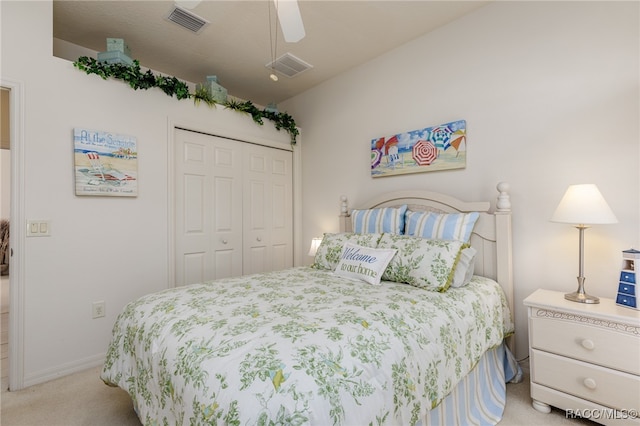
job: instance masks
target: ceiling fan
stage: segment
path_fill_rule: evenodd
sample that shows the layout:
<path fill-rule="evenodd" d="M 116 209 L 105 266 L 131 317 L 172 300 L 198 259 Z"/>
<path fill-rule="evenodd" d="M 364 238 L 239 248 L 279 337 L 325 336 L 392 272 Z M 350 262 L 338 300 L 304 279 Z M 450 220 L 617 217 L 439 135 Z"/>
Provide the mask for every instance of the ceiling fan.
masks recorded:
<path fill-rule="evenodd" d="M 306 35 L 297 0 L 273 0 L 277 13 L 284 39 L 287 43 L 295 43 L 301 40 Z"/>
<path fill-rule="evenodd" d="M 280 24 L 284 39 L 287 43 L 295 43 L 301 40 L 306 35 L 303 23 L 298 4 L 298 0 L 273 0 L 277 14 L 277 18 Z M 191 10 L 201 3 L 202 0 L 175 0 L 175 4 L 185 9 Z"/>

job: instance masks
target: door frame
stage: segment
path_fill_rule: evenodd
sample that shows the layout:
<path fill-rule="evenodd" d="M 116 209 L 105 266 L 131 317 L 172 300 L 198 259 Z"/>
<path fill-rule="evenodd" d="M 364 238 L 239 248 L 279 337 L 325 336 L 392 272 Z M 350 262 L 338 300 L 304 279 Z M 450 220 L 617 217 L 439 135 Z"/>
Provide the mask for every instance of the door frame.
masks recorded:
<path fill-rule="evenodd" d="M 215 136 L 268 147 L 287 150 L 283 145 L 269 140 L 236 134 L 237 131 L 219 128 L 212 128 L 210 124 L 193 122 L 192 120 L 173 117 L 168 117 L 167 124 L 167 210 L 168 227 L 167 254 L 167 268 L 168 288 L 175 287 L 175 197 L 175 130 L 179 128 L 185 130 L 204 133 Z M 300 144 L 289 147 L 293 154 L 292 167 L 292 178 L 293 198 L 292 202 L 293 210 L 293 266 L 303 266 L 302 217 L 302 170 L 301 166 L 302 150 Z M 302 132 L 299 128 L 298 143 L 301 138 Z"/>
<path fill-rule="evenodd" d="M 10 224 L 11 228 L 10 247 L 11 253 L 9 263 L 10 300 L 9 323 L 9 351 L 8 355 L 9 363 L 9 389 L 13 391 L 24 389 L 24 251 L 26 226 L 24 200 L 24 152 L 24 104 L 24 83 L 0 78 L 0 86 L 9 89 L 10 127 L 11 190 L 10 199 Z"/>

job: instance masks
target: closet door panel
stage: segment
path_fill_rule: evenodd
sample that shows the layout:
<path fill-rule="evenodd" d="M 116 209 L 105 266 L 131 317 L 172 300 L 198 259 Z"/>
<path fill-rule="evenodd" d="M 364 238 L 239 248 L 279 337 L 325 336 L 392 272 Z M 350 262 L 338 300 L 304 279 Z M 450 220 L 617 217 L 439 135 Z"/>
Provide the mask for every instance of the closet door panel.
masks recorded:
<path fill-rule="evenodd" d="M 176 134 L 176 140 L 180 142 L 175 145 L 176 171 L 180 178 L 176 181 L 176 206 L 175 210 L 176 224 L 175 234 L 176 240 L 176 281 L 177 285 L 199 282 L 206 277 L 210 268 L 207 261 L 208 253 L 208 233 L 206 213 L 208 208 L 206 198 L 208 188 L 207 169 L 211 166 L 207 153 L 207 146 L 200 141 L 188 134 Z"/>
<path fill-rule="evenodd" d="M 271 270 L 280 270 L 285 269 L 291 267 L 292 263 L 289 254 L 290 250 L 288 244 L 273 244 L 272 247 L 272 255 Z"/>
<path fill-rule="evenodd" d="M 206 252 L 197 252 L 195 253 L 186 253 L 183 257 L 184 267 L 182 277 L 182 281 L 186 283 L 198 283 L 204 281 L 207 275 L 206 266 Z"/>
<path fill-rule="evenodd" d="M 242 186 L 241 147 L 236 142 L 208 135 L 176 129 L 175 134 L 175 185 L 176 191 L 175 222 L 176 256 L 175 275 L 176 285 L 183 285 L 242 274 Z"/>
<path fill-rule="evenodd" d="M 271 224 L 270 231 L 273 254 L 272 265 L 272 270 L 277 270 L 287 268 L 293 266 L 293 203 L 292 196 L 293 192 L 292 177 L 292 153 L 288 151 L 276 150 L 272 150 L 271 163 L 270 188 L 271 204 Z"/>
<path fill-rule="evenodd" d="M 283 269 L 292 266 L 293 262 L 292 245 L 292 174 L 291 170 L 292 152 L 251 145 L 247 145 L 246 149 L 245 188 L 245 202 L 244 206 L 245 224 L 245 250 L 244 273 L 252 273 Z"/>
<path fill-rule="evenodd" d="M 292 152 L 183 130 L 175 129 L 176 211 L 176 286 L 221 278 L 288 268 L 293 265 L 292 182 Z"/>
<path fill-rule="evenodd" d="M 199 282 L 207 276 L 207 272 L 208 266 L 206 260 L 208 248 L 208 239 L 205 228 L 205 211 L 204 207 L 205 191 L 205 179 L 203 175 L 185 174 L 183 182 L 184 206 L 180 215 L 183 219 L 182 230 L 182 240 L 184 244 L 182 252 L 182 265 L 181 282 L 186 283 L 192 283 Z"/>
<path fill-rule="evenodd" d="M 212 196 L 214 200 L 213 222 L 214 226 L 211 242 L 213 249 L 213 255 L 214 271 L 213 278 L 221 278 L 241 275 L 241 248 L 242 244 L 241 237 L 241 232 L 238 231 L 237 217 L 239 213 L 237 204 L 240 198 L 239 194 L 235 193 L 237 184 L 236 180 L 232 177 L 220 176 L 214 177 L 214 188 Z"/>
<path fill-rule="evenodd" d="M 243 273 L 248 274 L 269 271 L 270 260 L 268 249 L 269 241 L 268 228 L 269 216 L 268 212 L 269 204 L 268 187 L 265 158 L 262 152 L 254 152 L 257 148 L 251 147 L 252 149 L 245 158 L 247 159 L 244 180 L 245 195 L 243 208 L 244 222 L 244 250 Z"/>
<path fill-rule="evenodd" d="M 263 246 L 255 246 L 245 249 L 244 268 L 243 272 L 245 275 L 250 274 L 268 271 L 269 258 L 269 254 L 266 246 L 262 245 Z"/>
<path fill-rule="evenodd" d="M 212 261 L 214 268 L 210 279 L 216 279 L 242 275 L 242 219 L 241 215 L 242 207 L 242 153 L 241 144 L 235 141 L 208 135 L 202 135 L 212 142 L 213 168 L 210 172 L 212 183 L 212 208 L 210 212 L 212 224 L 212 231 L 210 237 L 210 242 Z"/>

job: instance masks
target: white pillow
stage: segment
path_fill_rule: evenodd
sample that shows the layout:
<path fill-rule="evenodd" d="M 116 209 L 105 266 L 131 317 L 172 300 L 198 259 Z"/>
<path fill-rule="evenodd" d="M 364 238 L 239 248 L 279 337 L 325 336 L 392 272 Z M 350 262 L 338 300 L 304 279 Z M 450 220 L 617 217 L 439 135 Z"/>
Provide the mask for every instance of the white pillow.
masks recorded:
<path fill-rule="evenodd" d="M 475 258 L 477 251 L 472 247 L 467 247 L 462 250 L 455 269 L 453 279 L 451 283 L 451 287 L 462 287 L 468 284 L 472 278 L 474 272 Z"/>
<path fill-rule="evenodd" d="M 345 243 L 337 266 L 334 273 L 339 276 L 359 279 L 373 285 L 379 285 L 383 274 L 388 264 L 396 253 L 396 249 L 377 249 L 355 245 L 347 242 Z"/>

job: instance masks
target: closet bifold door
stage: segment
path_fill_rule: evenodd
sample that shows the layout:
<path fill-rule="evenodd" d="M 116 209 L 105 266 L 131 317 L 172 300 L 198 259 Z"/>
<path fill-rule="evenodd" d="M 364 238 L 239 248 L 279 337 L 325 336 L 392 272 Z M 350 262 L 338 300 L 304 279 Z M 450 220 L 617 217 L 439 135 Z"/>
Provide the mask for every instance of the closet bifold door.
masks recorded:
<path fill-rule="evenodd" d="M 175 270 L 176 287 L 215 279 L 242 275 L 242 232 L 243 187 L 242 178 L 242 157 L 243 143 L 205 134 L 176 129 L 175 134 Z"/>
<path fill-rule="evenodd" d="M 244 157 L 243 191 L 244 195 L 243 212 L 244 221 L 243 256 L 243 273 L 247 274 L 285 269 L 293 265 L 293 246 L 292 152 L 278 149 L 249 144 L 245 144 Z"/>

